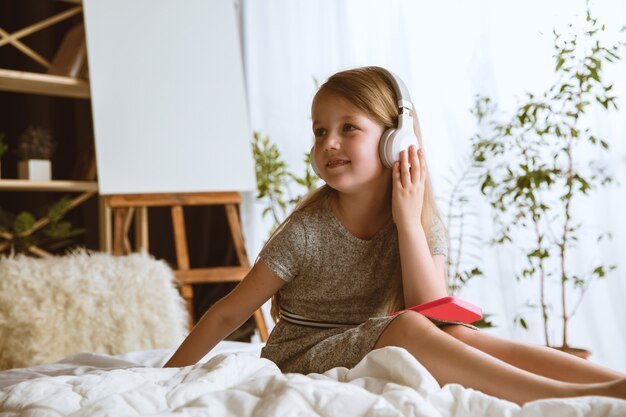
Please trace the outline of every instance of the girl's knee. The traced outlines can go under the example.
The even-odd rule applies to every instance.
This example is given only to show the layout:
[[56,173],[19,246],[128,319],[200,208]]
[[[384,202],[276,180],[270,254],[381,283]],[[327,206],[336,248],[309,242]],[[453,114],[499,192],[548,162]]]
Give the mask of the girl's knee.
[[418,313],[411,311],[407,311],[395,317],[391,323],[384,330],[374,348],[380,348],[386,346],[403,346],[417,337],[421,337],[438,328],[428,318]]
[[425,316],[419,313],[409,310],[399,315],[393,320],[392,324],[396,323],[397,326],[402,327],[408,330],[417,328],[432,329],[436,328],[435,324],[429,319]]

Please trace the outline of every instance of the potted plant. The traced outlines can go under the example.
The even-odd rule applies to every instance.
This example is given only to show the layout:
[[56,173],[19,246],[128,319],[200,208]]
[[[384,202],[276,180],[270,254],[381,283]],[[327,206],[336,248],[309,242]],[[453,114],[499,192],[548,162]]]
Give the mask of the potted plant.
[[[254,132],[252,144],[256,169],[257,191],[257,199],[266,203],[263,212],[263,216],[271,214],[273,221],[272,231],[285,219],[287,215],[304,196],[307,192],[316,187],[318,178],[312,170],[310,163],[310,154],[306,153],[304,159],[307,168],[301,178],[288,170],[279,150],[270,140],[268,136],[262,137],[259,132]],[[294,183],[303,188],[304,193],[293,197],[292,190]]]
[[19,159],[18,166],[18,178],[40,181],[47,181],[51,180],[51,158],[56,146],[49,130],[33,126],[29,126],[18,138],[16,153]]
[[[534,304],[540,308],[546,345],[569,351],[568,326],[591,282],[615,269],[615,265],[593,264],[585,271],[571,269],[572,248],[583,238],[603,239],[606,235],[593,236],[589,233],[583,234],[583,222],[574,217],[574,204],[593,190],[611,183],[613,178],[600,167],[582,162],[581,158],[593,150],[599,155],[607,155],[610,145],[585,125],[586,110],[594,103],[599,103],[603,109],[616,108],[615,97],[611,95],[612,84],[603,82],[603,64],[619,60],[619,43],[606,47],[600,37],[605,28],[587,10],[582,29],[579,33],[562,35],[554,31],[555,69],[557,81],[539,97],[528,92],[510,116],[497,115],[497,106],[487,97],[478,97],[473,111],[484,131],[472,137],[472,151],[474,160],[481,168],[481,190],[495,211],[498,230],[493,242],[497,244],[513,242],[525,252],[525,264],[517,279],[537,279],[539,290]],[[558,299],[558,315],[561,321],[562,338],[560,347],[549,336],[549,320],[555,312],[551,308],[550,299]],[[555,281],[559,294],[555,298],[549,291],[549,284]],[[578,301],[571,303],[572,290],[579,290]],[[527,325],[523,317],[518,316],[515,321],[526,329]],[[585,357],[589,352],[579,355]]]
[[[5,136],[4,133],[0,133],[0,162],[3,155],[7,152],[8,148],[8,146],[4,141]],[[1,174],[1,163],[0,166],[0,178],[2,177]]]
[[70,222],[64,219],[65,214],[71,209],[70,199],[66,196],[57,201],[41,208],[37,215],[25,211],[15,214],[0,208],[0,252],[8,250],[14,253],[28,253],[44,257],[52,256],[51,252],[55,252],[67,246],[74,244],[73,238],[84,233],[84,229],[75,229]]

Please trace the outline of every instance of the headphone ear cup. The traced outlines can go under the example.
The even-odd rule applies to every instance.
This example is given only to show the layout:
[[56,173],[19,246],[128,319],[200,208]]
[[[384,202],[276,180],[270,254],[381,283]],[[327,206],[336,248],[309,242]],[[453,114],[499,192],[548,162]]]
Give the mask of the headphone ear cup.
[[313,146],[310,151],[309,160],[310,158],[310,164],[315,174],[319,177],[320,175],[319,171],[316,164],[314,157],[314,154],[315,146]]
[[[419,143],[412,128],[392,128],[385,131],[381,137],[379,144],[379,155],[383,165],[387,168],[392,168],[396,161],[398,161],[399,155],[402,150],[408,150],[411,145],[415,145],[419,149]],[[413,125],[408,123],[407,123],[407,125]]]
[[389,128],[383,133],[379,142],[379,156],[383,165],[387,168],[391,168],[395,162],[392,153],[392,148],[393,142],[397,129],[393,128]]

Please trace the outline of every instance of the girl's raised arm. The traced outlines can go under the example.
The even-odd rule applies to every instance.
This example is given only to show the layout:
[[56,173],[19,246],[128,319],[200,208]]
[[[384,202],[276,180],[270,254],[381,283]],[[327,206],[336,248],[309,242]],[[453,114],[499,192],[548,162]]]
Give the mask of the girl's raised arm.
[[422,152],[417,150],[416,146],[411,146],[408,151],[401,151],[400,156],[400,161],[394,165],[392,174],[393,182],[392,207],[394,220],[398,229],[398,238],[402,275],[405,307],[409,307],[440,298],[447,295],[447,290],[445,278],[445,257],[441,255],[431,255],[424,229],[421,224],[421,214],[424,202],[424,195],[427,172],[425,161]]
[[259,308],[279,290],[285,282],[277,276],[260,260],[253,267],[243,280],[238,284],[236,288],[212,306],[203,316],[164,367],[180,367],[194,364],[207,354],[214,346],[240,326]]

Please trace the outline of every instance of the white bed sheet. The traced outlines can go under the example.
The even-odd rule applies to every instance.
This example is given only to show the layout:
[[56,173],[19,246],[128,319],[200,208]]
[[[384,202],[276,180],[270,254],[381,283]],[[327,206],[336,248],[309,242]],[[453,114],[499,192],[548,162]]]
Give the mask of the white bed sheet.
[[56,364],[0,372],[0,416],[11,416],[180,416],[408,416],[626,416],[626,401],[602,397],[589,397],[535,401],[522,407],[455,384],[440,387],[431,375],[406,350],[391,347],[371,352],[354,369],[336,368],[322,374],[282,374],[272,362],[259,358],[260,344],[222,342],[198,364],[183,368],[160,368],[173,351],[165,350],[126,353],[115,357],[85,353],[72,356]]
[[[0,390],[9,386],[27,380],[47,376],[82,375],[91,371],[113,369],[140,367],[162,367],[173,353],[175,349],[157,349],[153,350],[130,352],[114,356],[92,353],[81,353],[70,356],[56,363],[27,368],[18,368],[4,371],[0,371]],[[248,352],[259,357],[263,343],[251,343],[222,341],[198,363],[204,363],[213,357],[221,353]]]

